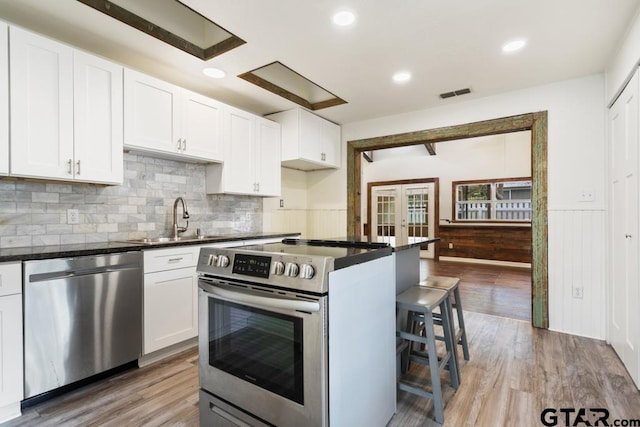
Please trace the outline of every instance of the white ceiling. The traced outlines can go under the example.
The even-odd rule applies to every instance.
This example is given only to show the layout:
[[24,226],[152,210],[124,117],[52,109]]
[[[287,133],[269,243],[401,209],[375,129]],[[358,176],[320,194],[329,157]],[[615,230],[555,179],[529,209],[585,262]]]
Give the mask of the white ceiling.
[[[264,114],[292,108],[297,105],[241,79],[237,75],[275,61],[281,62],[349,103],[316,111],[320,115],[341,124],[447,104],[586,75],[602,72],[638,8],[640,0],[450,0],[446,1],[424,0],[385,1],[381,0],[332,0],[312,1],[290,0],[183,0],[187,5],[246,41],[245,45],[204,62],[106,16],[75,0],[0,0],[0,18],[115,60],[129,66],[258,114]],[[349,28],[336,28],[331,21],[331,14],[345,6],[357,14],[356,24]],[[505,56],[501,51],[502,44],[515,38],[525,38],[528,42],[525,50]],[[226,79],[213,80],[202,75],[201,70],[207,65],[227,71]],[[402,69],[411,71],[413,79],[401,86],[391,82],[392,73]],[[470,87],[472,94],[441,101],[439,93]]]

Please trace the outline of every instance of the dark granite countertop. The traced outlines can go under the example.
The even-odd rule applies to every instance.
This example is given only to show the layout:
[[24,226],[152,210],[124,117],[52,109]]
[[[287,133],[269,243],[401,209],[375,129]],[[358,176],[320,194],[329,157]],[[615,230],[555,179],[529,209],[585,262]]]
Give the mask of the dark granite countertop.
[[288,237],[293,237],[301,235],[298,233],[269,232],[271,233],[239,233],[210,237],[203,239],[151,244],[119,242],[109,242],[78,244],[38,246],[30,247],[0,248],[0,262],[21,261],[94,255],[122,252],[164,248],[177,246],[196,245],[204,245],[219,242],[226,242],[267,238]]
[[[430,244],[438,241],[441,239],[438,237],[433,238],[425,237],[416,237],[414,242],[406,244],[400,245],[391,245],[392,251],[396,252],[413,248]],[[342,236],[340,237],[334,237],[321,240],[336,241],[345,241],[363,243],[380,243],[373,240],[367,236]]]

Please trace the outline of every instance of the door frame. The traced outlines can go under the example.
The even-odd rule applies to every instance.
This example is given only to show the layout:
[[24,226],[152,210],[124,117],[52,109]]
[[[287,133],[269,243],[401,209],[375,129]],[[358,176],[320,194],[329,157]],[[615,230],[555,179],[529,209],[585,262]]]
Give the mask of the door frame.
[[[372,188],[377,186],[392,185],[419,184],[434,184],[434,225],[433,223],[434,231],[434,236],[439,236],[439,178],[426,178],[422,179],[413,179],[399,180],[385,181],[367,182],[367,223],[370,229],[364,233],[371,237],[371,226],[372,222],[371,209],[371,204]],[[434,259],[436,262],[439,258],[439,249],[438,245],[434,245]]]
[[548,132],[548,111],[541,111],[531,113],[476,122],[392,135],[347,141],[346,153],[347,179],[347,235],[361,236],[362,222],[361,213],[362,199],[361,190],[362,186],[361,165],[363,151],[448,141],[530,130],[531,134],[531,164],[533,185],[532,198],[533,210],[532,225],[532,323],[534,327],[548,329],[548,235],[547,154]]

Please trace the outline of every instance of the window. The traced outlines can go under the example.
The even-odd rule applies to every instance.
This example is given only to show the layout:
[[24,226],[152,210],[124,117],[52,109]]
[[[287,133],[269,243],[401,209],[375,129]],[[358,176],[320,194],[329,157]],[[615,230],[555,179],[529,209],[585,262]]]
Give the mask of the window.
[[510,179],[502,179],[453,182],[453,192],[455,199],[453,217],[457,221],[463,221],[530,222],[532,215],[532,206],[531,202],[532,186],[531,178],[514,178]]

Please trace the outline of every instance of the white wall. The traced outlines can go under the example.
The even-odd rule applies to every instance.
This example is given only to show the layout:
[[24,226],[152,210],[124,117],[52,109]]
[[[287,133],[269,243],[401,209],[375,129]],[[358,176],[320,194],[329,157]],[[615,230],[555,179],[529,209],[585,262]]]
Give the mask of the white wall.
[[[343,149],[343,168],[336,171],[315,172],[309,178],[308,206],[312,208],[316,205],[346,210],[346,173],[344,162],[347,141],[461,124],[539,111],[548,110],[549,303],[550,329],[580,335],[604,339],[604,295],[605,283],[603,250],[605,242],[604,215],[606,197],[605,190],[605,174],[606,158],[605,141],[604,76],[600,74],[464,102],[452,103],[441,107],[343,125],[342,129]],[[579,194],[585,188],[595,193],[595,200],[591,202],[579,202]],[[584,287],[583,299],[572,299],[572,286]]]
[[606,69],[606,101],[607,105],[611,105],[615,99],[620,93],[640,62],[640,10],[639,8],[633,22],[627,30],[625,36],[619,45],[619,47],[614,53]]
[[[436,156],[429,156],[424,145],[419,145],[374,151],[374,163],[362,162],[362,195],[367,194],[367,183],[372,182],[409,179],[439,178],[439,197],[440,219],[452,219],[452,181],[481,179],[531,177],[531,131],[524,131],[505,134],[445,142],[436,144]],[[366,204],[363,198],[362,218],[367,218]]]

